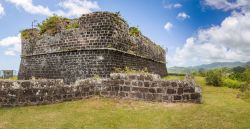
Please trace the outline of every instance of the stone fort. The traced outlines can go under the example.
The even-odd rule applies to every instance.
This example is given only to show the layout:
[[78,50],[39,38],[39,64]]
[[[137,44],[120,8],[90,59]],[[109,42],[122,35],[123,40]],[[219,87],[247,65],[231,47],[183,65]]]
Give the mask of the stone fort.
[[[129,25],[117,14],[106,12],[98,12],[84,15],[78,19],[70,20],[66,22],[76,22],[79,26],[68,29],[64,29],[57,25],[59,31],[51,35],[46,33],[41,35],[41,29],[28,29],[23,31],[22,36],[22,51],[20,69],[18,75],[19,80],[12,81],[10,80],[0,80],[0,107],[8,107],[32,105],[49,104],[75,100],[85,99],[94,96],[138,100],[158,102],[182,102],[201,103],[202,99],[201,91],[200,87],[196,84],[192,77],[187,75],[184,80],[165,80],[160,77],[167,74],[165,55],[165,51],[159,46],[154,43],[149,39],[138,32],[131,35]],[[149,72],[123,73],[115,73],[116,68],[123,69],[127,67],[136,70],[141,70],[147,68]],[[94,77],[98,74],[98,78]]]
[[167,75],[165,50],[151,41],[150,39],[144,36],[140,32],[135,35],[128,34],[130,29],[126,21],[117,14],[106,12],[97,12],[83,15],[78,19],[73,19],[79,23],[79,28],[68,29],[64,29],[52,36],[44,34],[41,36],[38,29],[26,29],[33,35],[26,39],[22,38],[22,49],[20,69],[19,71],[18,78],[22,80],[27,80],[32,78],[51,79],[63,79],[65,83],[73,83],[77,80],[94,77],[96,75],[106,78],[110,77],[110,73],[114,72],[115,67],[123,69],[126,67],[136,70],[141,70],[146,68],[150,73],[154,73],[163,76]]

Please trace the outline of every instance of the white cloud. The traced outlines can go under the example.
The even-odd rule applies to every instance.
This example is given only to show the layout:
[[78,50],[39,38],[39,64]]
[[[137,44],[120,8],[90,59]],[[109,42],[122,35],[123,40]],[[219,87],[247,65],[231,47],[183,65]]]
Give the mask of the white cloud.
[[184,20],[190,18],[190,16],[184,12],[180,12],[177,16],[178,19]]
[[217,62],[221,62],[244,61],[250,61],[250,50],[249,52],[250,44],[250,0],[235,0],[234,2],[230,2],[227,0],[204,0],[205,4],[212,7],[216,9],[220,9],[226,11],[231,10],[232,14],[223,20],[221,24],[216,26],[211,26],[210,28],[204,29],[199,30],[195,35],[187,39],[185,44],[181,47],[177,48],[174,55],[168,58],[171,66],[190,66],[208,63]]
[[234,13],[230,16],[224,19],[224,20],[221,24],[217,26],[213,26],[207,29],[203,29],[198,31],[198,32],[195,36],[188,38],[186,42],[183,47],[176,49],[174,56],[169,58],[171,65],[184,66],[189,66],[207,63],[217,62],[221,62],[244,61],[250,61],[250,50],[249,52],[250,44],[250,12],[245,13]]
[[10,56],[15,56],[16,55],[15,51],[7,50],[9,51],[5,51],[4,54]]
[[173,28],[173,24],[169,22],[167,22],[164,27],[165,30],[169,31]]
[[33,14],[49,15],[52,15],[53,14],[49,8],[47,7],[41,6],[43,5],[33,5],[33,1],[31,0],[7,0],[5,1],[12,3],[13,5],[14,3],[16,7],[19,7],[23,9],[27,12]]
[[172,6],[175,8],[181,8],[183,6],[179,3],[177,3]]
[[5,55],[9,55],[13,56],[18,54],[19,52],[20,54],[21,48],[21,34],[16,35],[18,36],[12,36],[1,39],[0,40],[0,47],[4,48],[5,49],[4,53]]
[[70,17],[71,16],[81,16],[83,14],[89,13],[93,11],[91,10],[98,9],[99,9],[99,7],[97,3],[98,2],[93,2],[86,0],[67,0],[59,3],[59,5],[64,9],[68,11],[66,12],[60,11],[56,12],[60,15],[60,14],[64,16]]
[[39,5],[34,5],[32,0],[5,0],[15,5],[17,7],[21,8],[25,11],[31,14],[38,14],[48,16],[55,14],[67,17],[72,17],[79,16],[82,14],[84,14],[92,12],[94,10],[99,9],[98,3],[97,2],[93,2],[90,0],[63,0],[57,4],[62,8],[54,11],[49,9],[47,6]]
[[4,15],[5,13],[4,8],[0,2],[0,17]]
[[207,5],[217,9],[222,9],[226,11],[228,10],[239,9],[249,9],[250,5],[250,1],[248,0],[236,0],[233,2],[229,2],[229,0],[206,0],[204,1],[205,5]]
[[168,9],[177,8],[181,8],[182,6],[182,4],[178,3],[174,3],[176,4],[167,4],[163,7]]

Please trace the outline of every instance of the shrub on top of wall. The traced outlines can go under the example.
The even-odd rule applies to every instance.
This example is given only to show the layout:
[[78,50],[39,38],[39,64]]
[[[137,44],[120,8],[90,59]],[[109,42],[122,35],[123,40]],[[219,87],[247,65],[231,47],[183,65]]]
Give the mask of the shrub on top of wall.
[[67,29],[78,28],[79,26],[79,25],[78,21],[73,21],[72,23],[70,19],[55,15],[50,17],[49,17],[44,21],[40,24],[38,24],[38,29],[39,27],[40,33],[41,35],[45,33],[49,34],[50,35],[54,35],[59,32],[63,29]]
[[62,17],[58,16],[54,15],[54,16],[49,17],[40,24],[38,24],[38,28],[40,29],[40,34],[49,33],[47,34],[52,34],[52,35],[60,31],[61,28],[60,25],[63,24],[64,21],[67,21]]
[[79,28],[79,24],[77,20],[75,20],[71,22],[66,26],[66,29],[70,29]]
[[32,37],[36,37],[40,34],[36,33],[39,31],[35,28],[31,29],[27,29],[23,30],[19,33],[21,33],[21,38],[26,40],[31,38]]
[[130,27],[129,30],[129,35],[132,36],[136,37],[139,36],[140,32],[139,28],[137,27]]
[[21,37],[24,39],[28,39],[30,37],[30,33],[26,30],[22,31],[21,32]]

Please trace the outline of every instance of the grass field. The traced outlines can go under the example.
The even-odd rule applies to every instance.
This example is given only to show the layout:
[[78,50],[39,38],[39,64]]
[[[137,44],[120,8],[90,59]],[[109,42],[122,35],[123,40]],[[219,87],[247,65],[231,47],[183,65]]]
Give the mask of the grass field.
[[238,90],[226,88],[227,87],[217,87],[205,86],[205,82],[203,78],[199,77],[195,77],[198,84],[202,85],[203,93],[203,104],[171,104],[153,103],[123,100],[119,100],[100,98],[97,97],[86,100],[71,102],[67,102],[59,104],[40,106],[9,108],[0,108],[0,128],[5,129],[82,129],[150,129],[224,129],[250,129],[250,101],[245,101],[236,97]]

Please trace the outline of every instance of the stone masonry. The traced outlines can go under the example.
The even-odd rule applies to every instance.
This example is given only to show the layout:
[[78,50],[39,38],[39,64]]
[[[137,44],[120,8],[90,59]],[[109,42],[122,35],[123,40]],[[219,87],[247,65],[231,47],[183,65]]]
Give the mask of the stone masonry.
[[22,38],[22,47],[21,62],[18,77],[21,80],[30,80],[32,77],[40,79],[63,79],[66,84],[72,84],[77,80],[89,78],[98,75],[101,77],[108,78],[115,68],[123,68],[128,67],[132,69],[139,70],[147,68],[149,72],[164,76],[167,74],[165,52],[162,48],[140,33],[138,36],[133,36],[129,35],[129,25],[121,17],[116,14],[105,12],[97,12],[95,13],[85,14],[77,20],[79,24],[79,28],[61,30],[60,32],[53,36],[47,35],[39,35],[39,29],[30,29],[33,35],[28,39]]
[[77,81],[73,84],[64,84],[63,80],[32,80],[14,81],[0,80],[0,107],[6,107],[23,106],[30,105],[49,104],[67,101],[77,100],[84,99],[97,95],[104,97],[120,98],[127,99],[148,101],[159,102],[182,102],[201,103],[201,89],[196,85],[194,81],[190,76],[186,76],[185,80],[175,80],[171,81],[165,80],[160,79],[160,75],[148,74],[133,74],[129,75],[125,74],[115,73],[111,74],[110,78],[101,79],[97,79],[91,78]]

